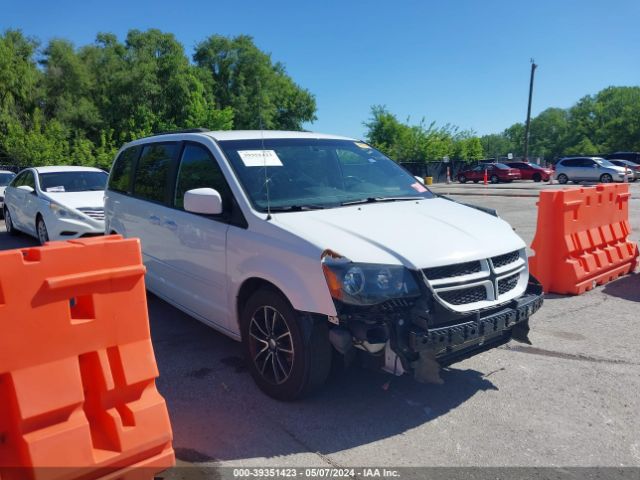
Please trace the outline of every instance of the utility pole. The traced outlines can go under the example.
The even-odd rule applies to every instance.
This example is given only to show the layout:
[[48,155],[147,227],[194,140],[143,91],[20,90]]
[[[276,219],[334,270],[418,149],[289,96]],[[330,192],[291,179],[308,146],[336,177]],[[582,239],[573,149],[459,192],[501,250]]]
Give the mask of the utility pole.
[[533,57],[531,60],[531,65],[530,84],[529,91],[528,106],[526,122],[524,144],[524,162],[528,161],[529,147],[530,120],[533,88],[535,70],[537,66],[534,62]]

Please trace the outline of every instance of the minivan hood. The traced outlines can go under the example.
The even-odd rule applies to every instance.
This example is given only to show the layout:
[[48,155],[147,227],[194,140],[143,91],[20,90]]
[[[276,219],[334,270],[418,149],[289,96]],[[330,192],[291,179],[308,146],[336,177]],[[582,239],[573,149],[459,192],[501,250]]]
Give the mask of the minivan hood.
[[43,192],[43,196],[68,208],[76,209],[81,208],[89,208],[104,209],[104,190],[99,191],[66,192]]
[[485,258],[524,248],[525,244],[507,222],[491,215],[446,199],[435,198],[416,201],[404,201],[366,204],[322,210],[273,214],[273,222],[282,228],[312,243],[322,249],[330,249],[355,262],[390,264],[401,264],[409,268],[420,269]]

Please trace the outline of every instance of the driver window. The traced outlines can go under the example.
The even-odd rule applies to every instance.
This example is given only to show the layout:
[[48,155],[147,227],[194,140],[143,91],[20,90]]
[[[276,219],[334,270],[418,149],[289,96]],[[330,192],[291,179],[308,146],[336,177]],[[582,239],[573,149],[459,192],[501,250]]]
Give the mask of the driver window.
[[21,183],[21,185],[25,185],[30,187],[34,189],[36,188],[34,175],[31,171],[27,171]]
[[219,192],[221,196],[223,204],[223,212],[228,213],[231,211],[231,193],[228,185],[218,164],[206,148],[192,144],[187,144],[184,149],[180,163],[177,178],[174,199],[174,206],[180,209],[184,209],[184,195],[186,191],[198,188],[212,188]]

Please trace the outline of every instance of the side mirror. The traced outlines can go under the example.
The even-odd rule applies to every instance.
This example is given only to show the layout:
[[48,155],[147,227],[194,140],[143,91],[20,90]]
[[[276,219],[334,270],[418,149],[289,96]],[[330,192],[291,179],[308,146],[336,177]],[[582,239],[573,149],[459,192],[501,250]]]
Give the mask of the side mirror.
[[422,184],[424,184],[424,178],[416,175],[417,176],[414,176],[415,179]]
[[17,188],[27,192],[27,193],[31,193],[31,194],[35,192],[34,188],[30,186],[26,185],[20,185],[22,186],[18,186]]
[[211,188],[200,188],[187,191],[184,195],[184,209],[189,212],[202,214],[217,215],[222,213],[222,200],[219,192]]

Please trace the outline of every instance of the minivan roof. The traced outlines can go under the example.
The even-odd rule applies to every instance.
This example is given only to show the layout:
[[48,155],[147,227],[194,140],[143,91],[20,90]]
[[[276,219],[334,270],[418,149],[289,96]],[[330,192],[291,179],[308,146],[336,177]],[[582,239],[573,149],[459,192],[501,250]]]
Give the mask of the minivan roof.
[[185,131],[167,132],[151,136],[138,139],[131,142],[132,144],[142,140],[150,140],[148,139],[158,140],[164,137],[178,135],[183,136],[207,136],[217,141],[238,140],[282,139],[325,139],[342,140],[359,141],[349,137],[312,132],[294,131],[266,130],[239,130],[217,131],[204,131]]

